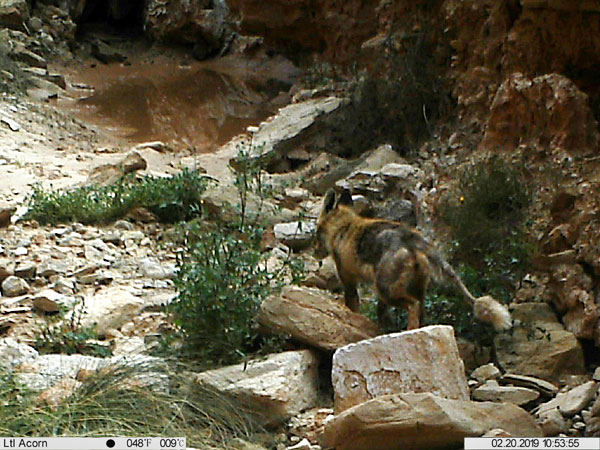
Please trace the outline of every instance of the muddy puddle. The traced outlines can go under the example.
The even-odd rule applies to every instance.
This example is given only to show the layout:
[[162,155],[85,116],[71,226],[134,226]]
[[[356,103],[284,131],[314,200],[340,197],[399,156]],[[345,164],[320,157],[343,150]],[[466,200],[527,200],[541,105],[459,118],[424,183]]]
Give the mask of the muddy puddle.
[[111,65],[94,64],[70,75],[70,81],[79,87],[90,86],[89,90],[81,89],[76,92],[78,99],[69,105],[80,119],[100,126],[115,137],[124,138],[132,143],[160,140],[178,149],[190,149],[196,152],[211,152],[251,125],[255,125],[276,111],[278,104],[275,98],[281,99],[282,93],[288,90],[296,75],[292,67],[279,67],[274,70],[276,78],[269,77],[262,66],[239,61],[220,62],[207,64],[198,62],[184,63],[166,60],[152,63],[115,64]]

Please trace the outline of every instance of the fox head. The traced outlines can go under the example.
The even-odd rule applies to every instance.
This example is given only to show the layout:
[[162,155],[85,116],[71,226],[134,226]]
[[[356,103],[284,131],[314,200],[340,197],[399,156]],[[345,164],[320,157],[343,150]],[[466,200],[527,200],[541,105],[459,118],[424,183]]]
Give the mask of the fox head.
[[351,195],[348,191],[344,191],[339,195],[331,188],[326,194],[323,201],[323,205],[317,221],[317,225],[316,236],[317,240],[316,245],[316,255],[323,256],[331,250],[329,241],[331,235],[337,227],[348,221],[348,216],[352,216],[355,214],[352,209],[353,203]]

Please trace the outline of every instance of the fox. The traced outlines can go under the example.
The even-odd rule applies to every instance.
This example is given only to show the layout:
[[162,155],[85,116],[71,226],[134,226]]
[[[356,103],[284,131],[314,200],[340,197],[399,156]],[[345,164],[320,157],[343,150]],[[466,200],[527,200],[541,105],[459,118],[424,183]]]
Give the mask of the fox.
[[463,299],[473,306],[475,319],[491,324],[497,332],[512,328],[512,319],[507,307],[490,296],[476,298],[466,287],[449,263],[443,259],[429,240],[418,230],[401,222],[384,219],[363,217],[354,211],[352,197],[347,190],[338,195],[331,188],[325,195],[320,213],[317,219],[316,233],[317,245],[325,250],[333,257],[339,278],[343,286],[345,304],[351,311],[358,312],[360,301],[356,284],[363,282],[374,284],[377,295],[377,317],[381,328],[391,326],[390,307],[400,307],[408,311],[408,329],[416,329],[424,324],[424,298],[431,281],[449,280],[458,290]]

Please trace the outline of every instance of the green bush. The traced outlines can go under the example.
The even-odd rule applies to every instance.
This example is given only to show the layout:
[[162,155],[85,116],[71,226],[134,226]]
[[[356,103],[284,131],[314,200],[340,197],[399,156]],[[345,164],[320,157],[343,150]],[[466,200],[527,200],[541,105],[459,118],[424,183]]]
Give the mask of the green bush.
[[112,352],[110,348],[98,342],[98,335],[94,326],[88,327],[82,326],[80,321],[81,315],[73,313],[71,318],[54,321],[45,325],[37,336],[34,346],[40,354],[54,354],[58,353],[67,354],[81,354],[100,357],[105,357],[112,356]]
[[[213,223],[201,222],[191,222],[184,225],[185,239],[175,282],[179,294],[169,305],[168,310],[182,334],[185,349],[187,353],[199,358],[209,365],[234,363],[251,353],[279,348],[281,341],[277,336],[269,338],[259,334],[257,316],[262,300],[287,281],[298,281],[302,273],[301,263],[290,257],[281,270],[274,271],[266,265],[267,255],[260,250],[260,243],[264,228],[261,218],[261,201],[269,189],[262,179],[260,164],[241,153],[236,160],[237,170],[235,184],[239,193],[238,216],[232,220]],[[249,193],[257,195],[260,200],[251,213],[249,207]]]
[[528,208],[531,202],[531,192],[520,165],[506,161],[496,155],[481,162],[465,168],[460,177],[457,191],[450,194],[442,204],[442,219],[448,224],[454,244],[452,251],[453,259],[466,266],[465,271],[474,270],[477,275],[471,277],[473,282],[479,285],[473,288],[502,299],[508,300],[517,282],[524,274],[532,251],[531,244],[527,241],[525,228]]
[[[453,244],[450,250],[452,260],[463,282],[475,296],[490,295],[503,302],[510,302],[518,282],[526,272],[533,249],[526,235],[527,214],[532,195],[521,166],[507,161],[498,156],[494,156],[469,166],[462,171],[456,190],[451,191],[441,203],[441,218],[448,225]],[[426,299],[427,318],[430,323],[442,323],[453,325],[459,335],[487,344],[491,343],[490,330],[473,319],[471,308],[446,286],[431,289]]]
[[184,170],[178,174],[168,178],[145,176],[138,179],[132,176],[127,176],[113,184],[105,186],[91,186],[68,190],[46,191],[40,185],[34,186],[32,195],[28,199],[28,212],[25,217],[26,220],[36,220],[42,224],[51,223],[81,222],[85,224],[106,223],[124,216],[134,207],[143,206],[155,214],[159,219],[166,222],[174,222],[191,218],[200,213],[203,194],[209,179],[196,171]]

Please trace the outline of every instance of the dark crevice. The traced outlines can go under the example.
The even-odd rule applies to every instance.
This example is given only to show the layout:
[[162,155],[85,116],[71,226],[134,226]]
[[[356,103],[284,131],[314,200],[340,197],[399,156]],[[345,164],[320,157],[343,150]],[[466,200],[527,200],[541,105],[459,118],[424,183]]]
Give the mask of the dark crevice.
[[122,35],[135,36],[143,33],[143,20],[144,0],[114,1],[88,0],[81,15],[77,21],[78,27],[78,35],[83,35],[89,31],[97,31],[98,29],[118,35]]

